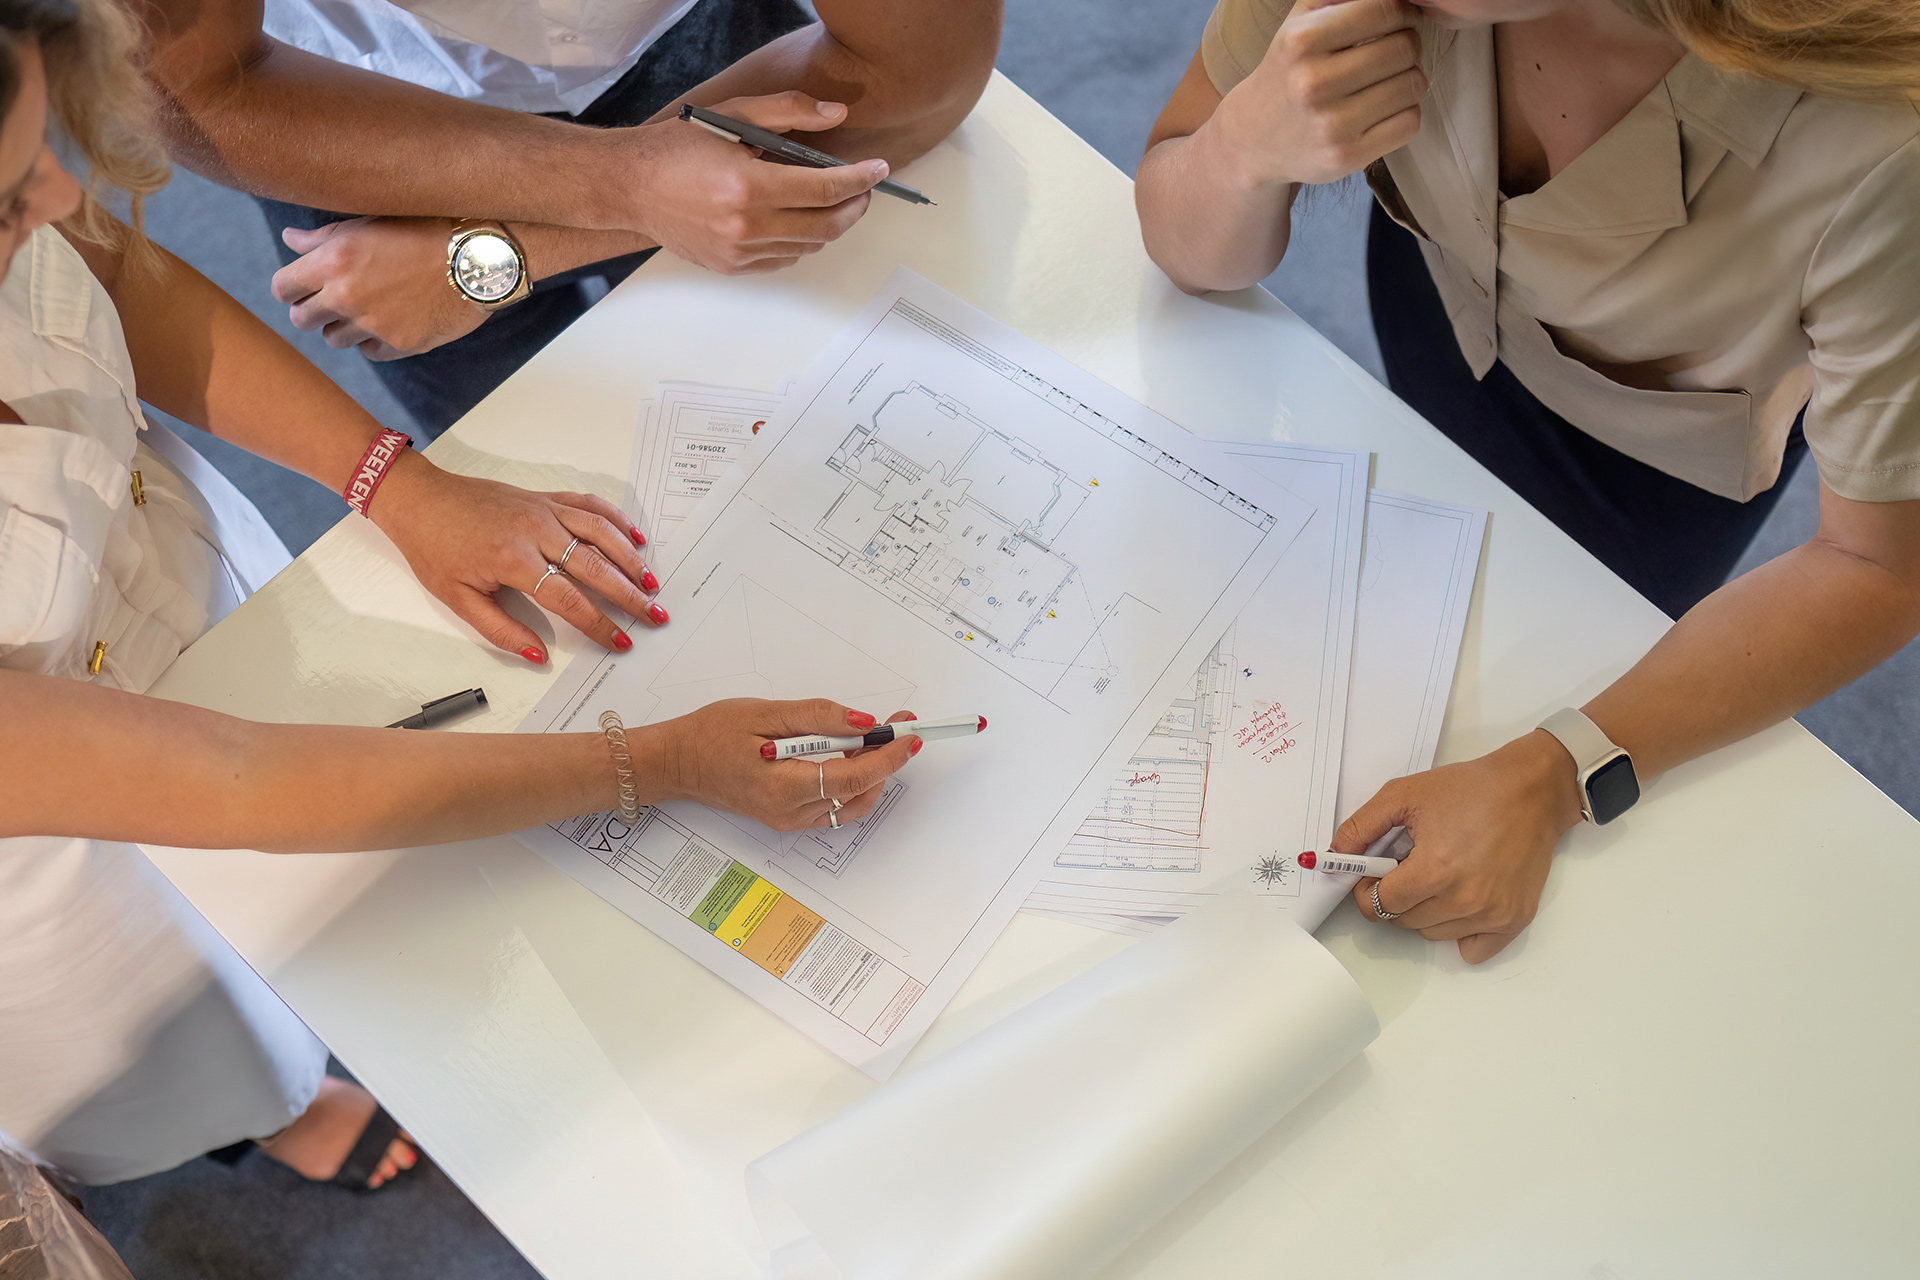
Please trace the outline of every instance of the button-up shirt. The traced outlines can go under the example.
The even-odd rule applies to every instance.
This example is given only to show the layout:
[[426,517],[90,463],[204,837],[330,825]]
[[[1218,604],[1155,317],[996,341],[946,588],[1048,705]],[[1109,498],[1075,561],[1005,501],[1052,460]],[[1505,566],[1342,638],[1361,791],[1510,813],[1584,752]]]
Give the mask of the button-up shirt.
[[267,35],[315,54],[458,97],[516,111],[578,113],[637,62],[646,49],[692,8],[697,0],[390,0],[265,0],[264,27]]
[[[1614,127],[1535,192],[1509,198],[1499,191],[1499,119],[1491,27],[1450,30],[1421,19],[1422,67],[1431,83],[1417,136],[1368,172],[1385,211],[1417,235],[1465,359],[1478,378],[1498,359],[1548,408],[1612,448],[1713,493],[1744,501],[1776,482],[1790,426],[1804,405],[1807,440],[1824,482],[1840,495],[1869,502],[1920,498],[1920,109],[1819,97],[1785,85],[1721,71],[1689,53]],[[1259,65],[1292,0],[1219,0],[1202,40],[1203,65],[1223,95]]]

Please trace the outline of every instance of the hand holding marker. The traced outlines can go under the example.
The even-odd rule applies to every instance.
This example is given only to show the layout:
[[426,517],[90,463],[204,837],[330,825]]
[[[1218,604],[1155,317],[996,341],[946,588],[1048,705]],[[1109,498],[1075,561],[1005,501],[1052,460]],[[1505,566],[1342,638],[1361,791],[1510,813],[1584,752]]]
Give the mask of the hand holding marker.
[[1356,855],[1332,853],[1319,854],[1309,851],[1297,855],[1296,862],[1304,869],[1318,869],[1324,872],[1351,874],[1369,877],[1383,877],[1397,868],[1414,847],[1413,839],[1404,826],[1394,826],[1370,845],[1364,853]]
[[858,736],[833,736],[811,735],[763,742],[760,751],[763,758],[772,761],[783,760],[799,756],[856,750],[865,747],[883,746],[901,736],[912,735],[925,740],[969,736],[984,731],[987,722],[984,716],[962,716],[935,720],[912,720],[878,725]]
[[[815,168],[843,167],[848,162],[751,124],[690,104],[682,104],[678,119],[695,124],[731,141],[754,147],[791,164]],[[930,205],[935,204],[915,188],[884,178],[873,189],[914,204]]]

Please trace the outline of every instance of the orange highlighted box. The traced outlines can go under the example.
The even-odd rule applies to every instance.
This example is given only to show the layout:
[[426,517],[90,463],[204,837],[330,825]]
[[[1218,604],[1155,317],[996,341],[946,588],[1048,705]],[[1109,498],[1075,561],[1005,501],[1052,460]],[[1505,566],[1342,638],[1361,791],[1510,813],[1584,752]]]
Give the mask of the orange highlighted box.
[[812,940],[824,923],[822,918],[798,903],[792,897],[784,895],[763,914],[740,948],[740,953],[774,976],[783,978],[794,961]]

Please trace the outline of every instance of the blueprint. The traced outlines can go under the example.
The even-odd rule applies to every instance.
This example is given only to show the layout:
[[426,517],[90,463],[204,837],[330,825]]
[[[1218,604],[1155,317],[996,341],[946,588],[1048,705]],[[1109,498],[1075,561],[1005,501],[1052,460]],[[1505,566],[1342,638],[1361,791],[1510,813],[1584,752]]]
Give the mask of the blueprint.
[[1367,477],[1366,455],[1297,445],[1223,444],[1228,451],[1316,508],[1314,516],[1261,589],[1180,693],[1047,871],[1038,894],[1081,894],[1096,890],[1124,890],[1132,913],[1192,900],[1188,895],[1255,868],[1251,886],[1273,895],[1299,896],[1302,878],[1291,857],[1306,848],[1324,848],[1332,833],[1354,633]]
[[[931,743],[897,777],[870,818],[837,832],[780,833],[689,803],[656,805],[631,826],[602,814],[521,834],[542,855],[793,1026],[877,1077],[889,1073],[965,978],[1167,707],[1192,689],[1192,676],[1313,514],[1311,504],[905,270],[835,338],[796,391],[676,532],[660,595],[673,620],[622,654],[586,654],[560,673],[523,730],[586,731],[610,707],[632,726],[677,716],[721,697],[828,697],[871,713],[980,714],[991,727],[978,737]],[[808,760],[765,766],[812,775]]]
[[[1325,849],[1334,827],[1390,779],[1432,767],[1462,639],[1484,533],[1485,512],[1374,489],[1366,497],[1364,554],[1359,558],[1351,643],[1351,675],[1342,698],[1344,729],[1332,761],[1333,779],[1322,778],[1317,794],[1327,802],[1315,827],[1294,827],[1285,789],[1270,788],[1259,774],[1213,775],[1208,804],[1210,836],[1201,875],[1115,874],[1110,860],[1090,870],[1071,865],[1072,846],[1031,895],[1029,909],[1125,933],[1143,934],[1207,900],[1207,889],[1239,885],[1280,899],[1304,927],[1315,928],[1351,886],[1354,877],[1301,870],[1291,855],[1303,849]],[[1296,718],[1281,700],[1235,724],[1233,740],[1245,748],[1303,740],[1306,717]],[[1273,602],[1296,553],[1310,544],[1304,533],[1236,626],[1233,634],[1245,636],[1248,616]],[[1227,826],[1221,811],[1246,813],[1256,828]],[[1239,643],[1242,671],[1257,670],[1248,644]],[[1269,638],[1284,637],[1284,623]]]
[[642,405],[632,478],[633,506],[655,551],[673,544],[681,525],[766,426],[780,406],[792,380],[785,381],[779,393],[677,381],[657,384],[654,399]]

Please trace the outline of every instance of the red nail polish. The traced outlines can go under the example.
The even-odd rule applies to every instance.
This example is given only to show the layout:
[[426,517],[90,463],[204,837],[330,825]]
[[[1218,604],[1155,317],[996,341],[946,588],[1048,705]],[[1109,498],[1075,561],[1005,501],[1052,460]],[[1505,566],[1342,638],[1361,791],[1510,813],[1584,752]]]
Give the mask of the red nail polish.
[[636,546],[642,546],[646,545],[646,539],[637,526],[630,526],[629,532],[633,541]]
[[643,590],[652,593],[659,591],[659,583],[657,577],[651,569],[645,569],[640,583]]
[[776,759],[777,755],[777,745],[773,742],[769,741],[762,744],[759,750],[760,755],[763,759],[771,761]]
[[915,737],[909,747],[909,757],[916,756],[924,744],[924,740]]
[[625,632],[620,632],[615,635],[613,642],[615,648],[622,652],[630,650],[634,641]]
[[544,664],[546,660],[544,654],[540,649],[532,647],[521,650],[521,656],[536,664]]
[[866,713],[855,711],[848,711],[847,720],[850,727],[863,730],[873,728],[876,723],[875,717]]
[[647,612],[649,619],[656,625],[663,625],[670,619],[667,611],[656,602],[649,605]]

